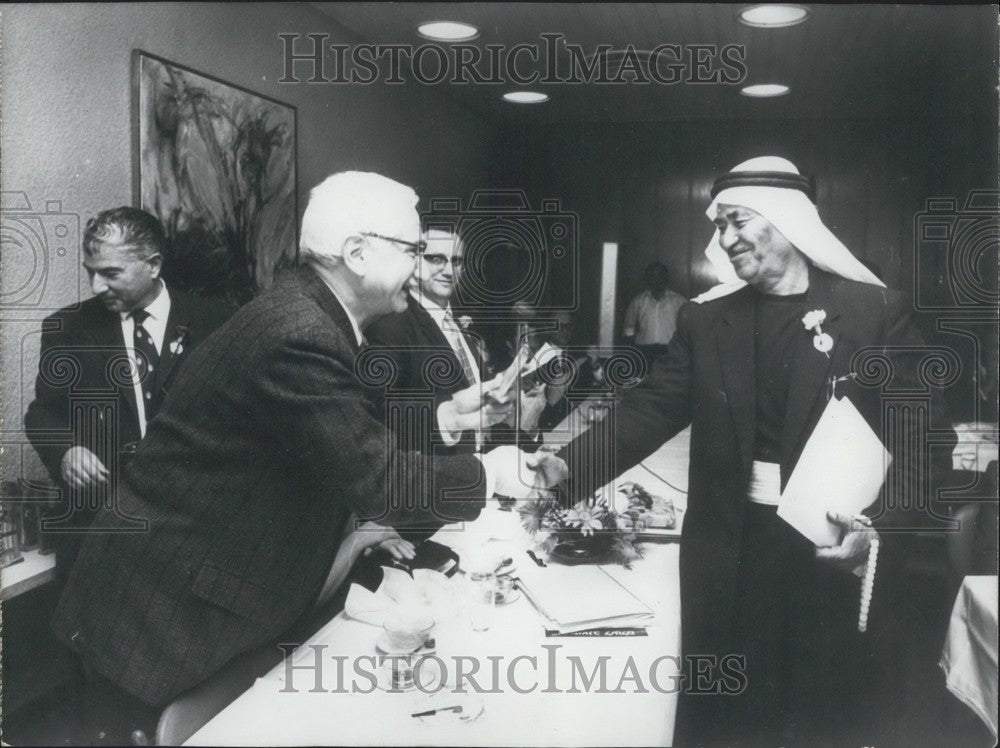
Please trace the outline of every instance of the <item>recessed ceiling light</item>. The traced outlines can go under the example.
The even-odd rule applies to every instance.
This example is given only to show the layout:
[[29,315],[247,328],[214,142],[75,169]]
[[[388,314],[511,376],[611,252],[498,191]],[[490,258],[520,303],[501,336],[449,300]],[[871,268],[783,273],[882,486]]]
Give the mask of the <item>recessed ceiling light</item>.
[[549,100],[549,96],[545,93],[530,91],[514,91],[503,94],[502,98],[508,102],[522,104],[528,104],[541,103]]
[[795,5],[755,5],[746,8],[739,13],[740,22],[753,27],[766,28],[777,28],[795,25],[804,21],[810,12],[804,7]]
[[422,24],[418,27],[418,33],[426,38],[437,41],[455,42],[471,40],[478,36],[479,30],[474,26],[464,23],[448,21],[435,21]]
[[758,84],[746,86],[740,89],[740,93],[745,96],[757,98],[762,97],[775,97],[785,95],[791,90],[786,84],[771,84]]

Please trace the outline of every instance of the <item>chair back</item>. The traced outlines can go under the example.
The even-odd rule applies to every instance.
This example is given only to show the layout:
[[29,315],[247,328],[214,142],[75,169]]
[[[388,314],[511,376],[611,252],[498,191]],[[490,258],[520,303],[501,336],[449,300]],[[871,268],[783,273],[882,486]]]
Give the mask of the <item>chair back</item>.
[[252,686],[256,679],[265,674],[282,660],[282,652],[275,646],[257,649],[234,658],[220,670],[204,682],[180,695],[163,710],[158,723],[155,739],[156,745],[180,745],[194,734],[233,701]]

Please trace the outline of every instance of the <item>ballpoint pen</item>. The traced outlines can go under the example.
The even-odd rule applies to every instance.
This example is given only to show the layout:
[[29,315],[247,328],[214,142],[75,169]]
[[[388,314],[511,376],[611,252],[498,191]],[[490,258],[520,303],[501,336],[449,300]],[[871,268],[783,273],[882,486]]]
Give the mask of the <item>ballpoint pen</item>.
[[458,714],[463,711],[463,707],[460,705],[455,705],[453,706],[437,708],[411,714],[413,718],[431,716],[444,712],[451,712]]

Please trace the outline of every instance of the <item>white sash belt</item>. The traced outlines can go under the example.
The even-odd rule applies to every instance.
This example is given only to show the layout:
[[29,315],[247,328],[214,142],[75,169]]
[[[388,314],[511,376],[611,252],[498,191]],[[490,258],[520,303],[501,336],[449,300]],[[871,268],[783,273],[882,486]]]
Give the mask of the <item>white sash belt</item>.
[[751,479],[748,494],[749,500],[754,503],[766,505],[775,506],[779,503],[781,487],[780,465],[777,463],[753,461]]

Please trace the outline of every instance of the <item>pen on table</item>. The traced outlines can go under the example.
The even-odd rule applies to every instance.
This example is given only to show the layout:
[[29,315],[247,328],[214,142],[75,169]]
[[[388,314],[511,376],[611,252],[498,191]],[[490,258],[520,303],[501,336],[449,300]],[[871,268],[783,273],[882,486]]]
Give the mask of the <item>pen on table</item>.
[[463,707],[460,705],[454,705],[456,706],[444,707],[411,714],[411,717],[419,717],[432,716],[444,712],[452,712],[457,714],[463,712]]

